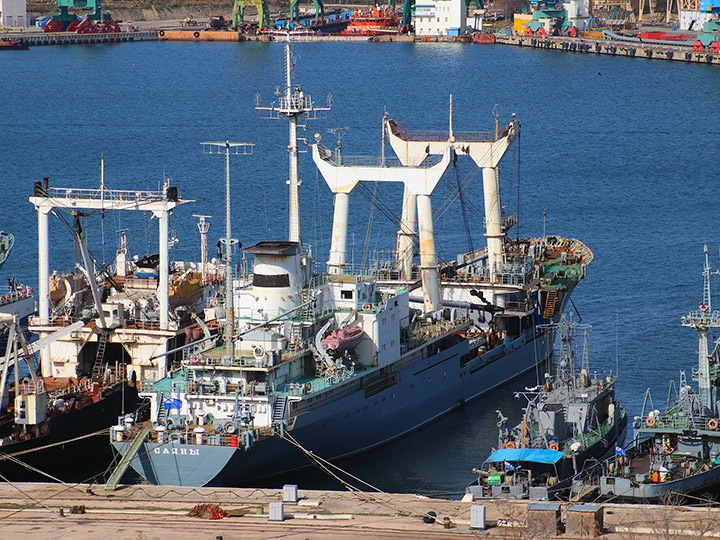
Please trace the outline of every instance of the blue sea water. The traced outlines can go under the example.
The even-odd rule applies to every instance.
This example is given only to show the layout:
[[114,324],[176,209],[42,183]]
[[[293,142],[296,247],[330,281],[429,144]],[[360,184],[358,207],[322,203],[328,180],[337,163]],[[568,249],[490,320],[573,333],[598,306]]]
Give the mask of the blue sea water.
[[[501,104],[503,122],[514,112],[522,123],[522,136],[501,167],[502,196],[508,211],[521,214],[520,235],[557,234],[581,239],[596,255],[572,299],[583,321],[593,325],[591,366],[599,370],[619,369],[618,397],[632,416],[639,414],[645,389],[652,387],[655,408],[663,408],[669,379],[696,365],[697,337],[678,320],[702,299],[703,243],[708,243],[713,263],[720,264],[715,153],[720,132],[720,69],[710,66],[466,44],[408,43],[297,43],[295,78],[319,105],[332,93],[333,109],[325,120],[309,122],[305,137],[320,133],[326,146],[333,147],[336,139],[330,128],[349,127],[342,141],[345,154],[379,154],[381,118],[384,110],[411,129],[447,129],[450,92],[454,95],[456,130],[492,130],[494,105]],[[16,235],[16,244],[0,278],[14,276],[34,286],[37,282],[36,215],[28,200],[34,182],[47,175],[54,186],[98,188],[100,154],[105,156],[105,184],[114,189],[158,189],[165,175],[172,178],[182,197],[196,201],[175,211],[170,226],[179,240],[172,258],[198,259],[199,237],[192,214],[212,215],[211,246],[223,233],[224,159],[202,154],[201,140],[249,141],[256,144],[254,156],[233,158],[233,234],[246,246],[265,238],[284,239],[287,233],[287,122],[258,119],[254,103],[269,104],[282,80],[282,46],[277,43],[143,43],[52,47],[0,55],[0,188],[4,194],[0,228]],[[518,420],[522,403],[512,398],[513,389],[535,383],[532,377],[488,398],[481,399],[412,435],[376,451],[344,462],[343,466],[381,488],[393,491],[454,492],[472,479],[470,469],[482,462],[496,436],[496,408]],[[112,260],[117,229],[130,228],[131,252],[144,255],[157,246],[157,223],[147,215],[109,214],[84,219],[94,255],[102,260]],[[328,256],[333,200],[307,153],[302,155],[303,241],[312,244],[320,262]],[[449,260],[469,246],[460,208],[456,203],[436,224],[441,260]],[[351,199],[350,243],[354,262],[362,261],[370,203],[359,191]],[[51,221],[52,268],[69,269],[75,258],[69,233],[58,219]],[[369,249],[392,249],[396,227],[377,209],[374,214]],[[482,242],[482,185],[477,180],[468,191],[468,207],[475,246]],[[438,188],[432,202],[436,211],[460,179],[472,173],[473,165],[462,161]],[[379,186],[378,195],[399,216],[401,191],[397,186]],[[316,472],[296,477],[303,487],[338,486]]]

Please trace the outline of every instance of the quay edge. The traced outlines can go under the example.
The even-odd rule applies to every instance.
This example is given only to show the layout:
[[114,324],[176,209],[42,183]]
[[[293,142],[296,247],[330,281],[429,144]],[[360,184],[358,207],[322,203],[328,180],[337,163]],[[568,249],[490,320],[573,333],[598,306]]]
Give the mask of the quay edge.
[[[524,538],[528,501],[511,501],[493,500],[485,502],[488,530],[470,530],[471,502],[427,497],[413,494],[357,493],[346,491],[320,491],[298,490],[298,503],[284,503],[285,522],[269,522],[269,503],[283,501],[283,489],[233,489],[199,488],[191,490],[172,490],[165,487],[141,485],[127,486],[111,494],[106,494],[101,486],[79,486],[73,490],[61,484],[26,483],[15,485],[4,483],[0,485],[0,518],[3,522],[3,533],[9,538],[55,538],[63,540],[101,537],[105,540],[118,540],[130,538],[157,538],[149,530],[162,530],[162,537],[178,539],[219,538],[245,539],[281,535],[303,535],[316,540],[342,538],[400,539],[474,537],[481,535],[493,538]],[[720,509],[691,507],[618,504],[603,504],[604,519],[603,528],[595,538],[618,540],[631,536],[637,539],[665,537],[699,537],[698,532],[705,531],[704,537],[719,537]],[[217,520],[193,518],[186,515],[194,506],[203,503],[218,505],[232,516]],[[439,517],[435,523],[425,523],[421,517],[432,510]],[[561,514],[565,520],[571,503],[562,503]],[[442,524],[446,516],[450,523],[448,529]],[[507,526],[498,526],[498,520],[506,520]],[[42,507],[34,503],[43,500]]]
[[656,44],[649,45],[640,43],[590,39],[586,38],[541,38],[530,36],[495,34],[495,43],[498,44],[566,52],[629,57],[634,58],[720,65],[720,54],[703,51],[692,51],[689,47],[667,46],[663,46]]

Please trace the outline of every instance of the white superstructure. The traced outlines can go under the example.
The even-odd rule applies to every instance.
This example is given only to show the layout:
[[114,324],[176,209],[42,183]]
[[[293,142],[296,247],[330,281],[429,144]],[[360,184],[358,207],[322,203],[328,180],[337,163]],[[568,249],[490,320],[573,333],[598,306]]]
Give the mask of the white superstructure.
[[458,29],[464,26],[465,18],[464,19],[465,5],[463,0],[428,0],[415,4],[414,20],[415,36],[448,36],[450,29]]

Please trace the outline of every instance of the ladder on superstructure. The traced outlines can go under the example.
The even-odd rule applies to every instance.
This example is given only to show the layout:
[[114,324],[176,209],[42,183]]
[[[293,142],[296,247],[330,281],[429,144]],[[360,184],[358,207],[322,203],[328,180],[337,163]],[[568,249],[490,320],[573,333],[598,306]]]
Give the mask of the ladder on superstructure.
[[547,292],[546,302],[543,315],[545,319],[552,319],[556,314],[556,308],[558,296],[557,290],[552,289]]
[[303,288],[301,294],[301,303],[302,307],[299,313],[300,318],[305,319],[311,319],[314,313],[313,306],[311,301],[312,297],[309,288]]
[[101,331],[98,337],[96,356],[92,371],[92,376],[93,380],[102,379],[104,374],[104,358],[107,345],[109,338],[109,333],[106,331]]

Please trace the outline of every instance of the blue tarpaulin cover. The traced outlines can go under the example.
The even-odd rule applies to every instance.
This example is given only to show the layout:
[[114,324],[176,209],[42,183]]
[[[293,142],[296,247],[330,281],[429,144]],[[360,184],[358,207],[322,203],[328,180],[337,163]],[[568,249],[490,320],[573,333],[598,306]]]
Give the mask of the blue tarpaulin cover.
[[542,463],[551,464],[555,464],[564,456],[564,452],[545,449],[537,449],[522,448],[518,449],[501,449],[494,452],[484,463],[497,462],[516,462],[521,461]]

